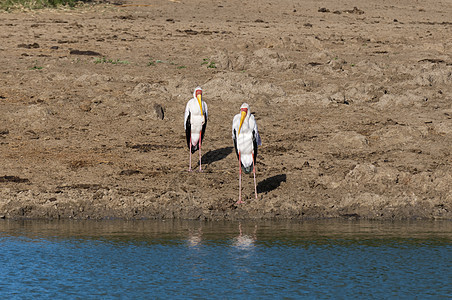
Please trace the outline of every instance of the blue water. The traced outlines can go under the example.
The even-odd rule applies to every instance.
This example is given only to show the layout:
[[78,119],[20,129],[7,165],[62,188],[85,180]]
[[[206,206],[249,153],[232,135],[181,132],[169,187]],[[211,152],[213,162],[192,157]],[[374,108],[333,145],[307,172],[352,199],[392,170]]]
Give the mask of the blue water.
[[50,222],[1,220],[0,225],[0,292],[1,298],[37,299],[50,298],[83,299],[194,298],[261,298],[341,298],[452,299],[452,222],[407,222],[391,223],[350,221],[282,222],[223,222],[219,223],[156,221],[122,222],[118,221]]

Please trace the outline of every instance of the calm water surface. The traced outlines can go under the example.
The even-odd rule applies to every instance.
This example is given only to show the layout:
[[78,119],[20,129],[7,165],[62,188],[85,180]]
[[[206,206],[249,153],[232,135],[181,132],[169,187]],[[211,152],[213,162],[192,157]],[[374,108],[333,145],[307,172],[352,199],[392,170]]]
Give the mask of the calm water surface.
[[114,298],[285,298],[417,298],[452,299],[452,222],[373,222],[351,221],[273,222],[218,222],[160,221],[18,221],[0,220],[0,294],[4,299],[69,298],[109,299]]

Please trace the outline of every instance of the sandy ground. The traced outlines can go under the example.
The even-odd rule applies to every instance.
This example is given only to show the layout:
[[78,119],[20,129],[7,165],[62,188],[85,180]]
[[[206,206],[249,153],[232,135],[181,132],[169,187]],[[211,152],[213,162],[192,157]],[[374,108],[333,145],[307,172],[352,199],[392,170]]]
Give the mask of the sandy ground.
[[[104,218],[265,219],[355,218],[378,219],[452,219],[452,2],[436,0],[307,1],[271,0],[244,1],[158,0],[129,0],[123,6],[102,4],[71,10],[43,10],[28,12],[0,13],[0,218],[49,218],[100,219]],[[253,177],[243,177],[243,194],[247,203],[238,206],[238,166],[231,138],[231,122],[243,102],[249,103],[258,123],[263,144],[259,149],[257,166],[258,200],[254,199]],[[197,85],[202,86],[209,109],[209,119],[202,152],[203,173],[187,172],[189,158],[183,126],[184,108]]]

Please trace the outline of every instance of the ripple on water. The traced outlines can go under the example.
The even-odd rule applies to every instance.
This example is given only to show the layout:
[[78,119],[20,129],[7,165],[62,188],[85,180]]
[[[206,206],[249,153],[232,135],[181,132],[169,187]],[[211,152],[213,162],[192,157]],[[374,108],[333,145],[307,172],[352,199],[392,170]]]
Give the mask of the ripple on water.
[[131,221],[76,222],[62,221],[50,222],[0,220],[1,268],[0,295],[6,297],[42,298],[55,297],[90,298],[187,297],[231,298],[248,297],[252,298],[299,297],[370,297],[374,298],[401,297],[449,297],[452,293],[450,286],[452,270],[452,227],[450,222],[401,222],[395,223],[347,221],[285,222],[235,222]]

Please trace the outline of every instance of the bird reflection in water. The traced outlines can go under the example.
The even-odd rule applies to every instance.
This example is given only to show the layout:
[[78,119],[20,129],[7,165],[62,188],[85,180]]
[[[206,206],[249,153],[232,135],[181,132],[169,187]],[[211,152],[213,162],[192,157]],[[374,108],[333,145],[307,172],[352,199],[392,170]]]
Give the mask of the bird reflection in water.
[[200,226],[199,229],[189,229],[189,234],[187,239],[187,243],[189,247],[197,247],[201,245],[202,239],[202,229]]
[[245,234],[243,234],[242,227],[241,223],[239,223],[239,236],[235,237],[232,242],[233,246],[239,249],[246,250],[250,250],[254,248],[255,247],[255,243],[257,240],[256,235],[257,229],[257,225],[255,225],[253,232],[251,235]]

